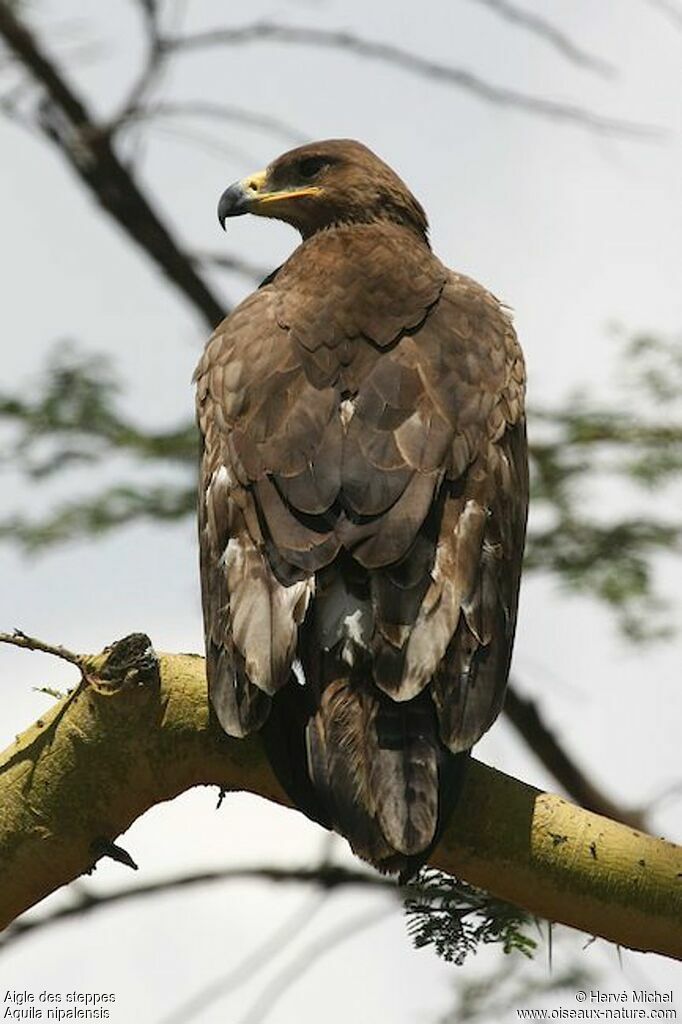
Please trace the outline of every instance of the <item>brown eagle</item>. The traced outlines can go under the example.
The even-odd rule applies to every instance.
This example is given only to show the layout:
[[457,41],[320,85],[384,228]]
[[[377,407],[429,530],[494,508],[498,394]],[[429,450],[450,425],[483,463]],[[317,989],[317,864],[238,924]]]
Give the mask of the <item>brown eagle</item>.
[[288,260],[222,322],[211,336],[196,372],[198,420],[203,442],[199,504],[202,589],[210,700],[224,731],[239,738],[260,729],[274,768],[293,801],[311,817],[345,835],[356,852],[383,870],[410,873],[427,857],[456,798],[468,752],[499,714],[503,699],[514,636],[528,494],[523,359],[509,315],[494,296],[473,280],[446,268],[430,250],[426,213],[398,176],[365,146],[350,140],[329,140],[297,148],[223,192],[218,209],[220,220],[247,213],[278,218],[298,229],[303,240]]

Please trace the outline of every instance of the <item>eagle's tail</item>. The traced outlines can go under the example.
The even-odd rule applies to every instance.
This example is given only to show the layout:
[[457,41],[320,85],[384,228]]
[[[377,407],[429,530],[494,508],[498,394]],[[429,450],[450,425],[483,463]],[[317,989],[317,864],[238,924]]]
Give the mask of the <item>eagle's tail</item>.
[[[414,873],[433,848],[459,794],[468,753],[453,755],[441,740],[436,707],[428,686],[410,700],[396,700],[376,684],[377,667],[372,638],[377,635],[376,612],[371,594],[371,579],[349,556],[341,556],[334,565],[316,576],[314,598],[298,634],[297,653],[305,685],[299,685],[293,673],[287,685],[275,696],[263,733],[271,763],[292,800],[310,817],[346,836],[355,853],[387,872]],[[395,622],[410,619],[404,607],[393,608]]]
[[[402,878],[410,877],[429,856],[458,797],[468,753],[454,756],[439,741],[435,709],[427,692],[410,701],[397,703],[371,685],[342,677],[331,680],[323,689],[315,708],[306,710],[306,689],[291,681],[278,714],[277,700],[265,729],[265,740],[274,769],[294,802],[310,817],[346,836],[354,852],[385,872],[400,873]],[[298,700],[298,713],[294,713],[293,700]]]

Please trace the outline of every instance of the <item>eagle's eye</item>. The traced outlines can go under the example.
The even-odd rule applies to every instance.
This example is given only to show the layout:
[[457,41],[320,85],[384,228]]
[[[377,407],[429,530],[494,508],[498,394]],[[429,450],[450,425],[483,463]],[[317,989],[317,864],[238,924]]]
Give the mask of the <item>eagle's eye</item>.
[[328,161],[322,157],[310,157],[301,160],[298,164],[297,171],[300,178],[307,180],[314,178],[321,170],[328,166]]

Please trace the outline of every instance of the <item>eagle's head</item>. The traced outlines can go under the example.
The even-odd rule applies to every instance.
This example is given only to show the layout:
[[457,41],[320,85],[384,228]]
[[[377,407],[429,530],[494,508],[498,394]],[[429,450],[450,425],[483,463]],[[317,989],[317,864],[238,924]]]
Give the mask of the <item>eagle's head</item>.
[[428,225],[423,208],[396,173],[364,145],[352,140],[339,139],[311,143],[292,150],[277,158],[265,169],[230,185],[221,196],[218,207],[218,217],[223,228],[227,218],[247,213],[279,219],[293,225],[305,239],[321,230],[337,225],[386,221],[402,224],[426,240]]

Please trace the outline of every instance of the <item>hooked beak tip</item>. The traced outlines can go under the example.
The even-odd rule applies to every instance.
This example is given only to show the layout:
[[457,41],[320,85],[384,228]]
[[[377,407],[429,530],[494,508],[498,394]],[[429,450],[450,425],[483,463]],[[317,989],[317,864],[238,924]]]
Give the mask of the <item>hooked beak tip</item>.
[[218,219],[221,226],[226,231],[225,222],[227,218],[242,215],[248,212],[249,206],[250,195],[241,182],[236,182],[228,187],[223,193],[220,198],[217,211]]

